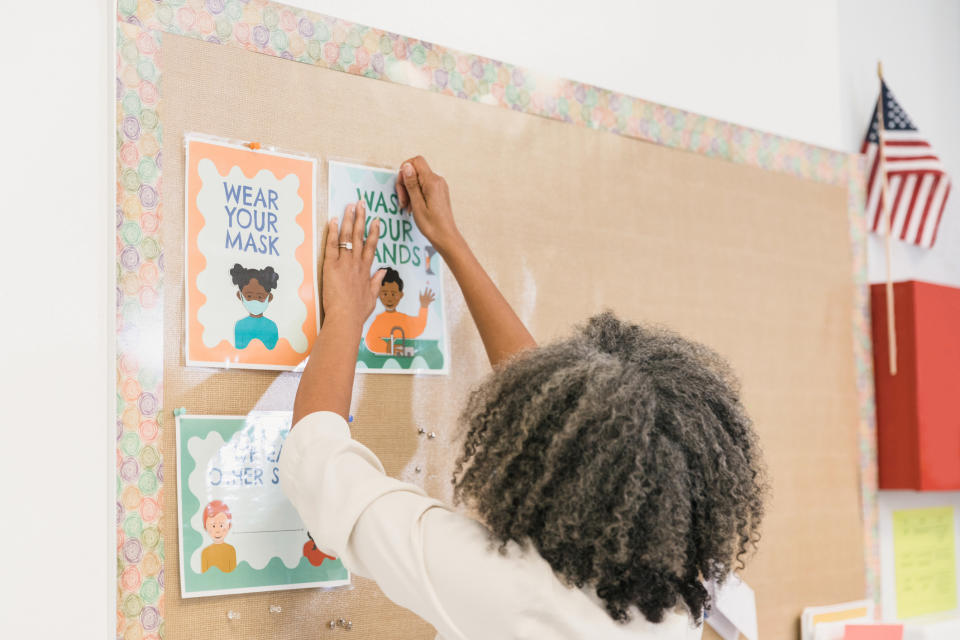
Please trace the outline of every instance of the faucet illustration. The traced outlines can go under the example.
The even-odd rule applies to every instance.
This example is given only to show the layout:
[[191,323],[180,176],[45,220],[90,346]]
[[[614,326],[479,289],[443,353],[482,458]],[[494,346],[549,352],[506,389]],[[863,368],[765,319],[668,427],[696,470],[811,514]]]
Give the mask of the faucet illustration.
[[[405,355],[405,330],[400,326],[393,326],[390,331],[390,351],[392,355]],[[400,334],[400,353],[398,354],[395,345],[395,334],[398,330]]]

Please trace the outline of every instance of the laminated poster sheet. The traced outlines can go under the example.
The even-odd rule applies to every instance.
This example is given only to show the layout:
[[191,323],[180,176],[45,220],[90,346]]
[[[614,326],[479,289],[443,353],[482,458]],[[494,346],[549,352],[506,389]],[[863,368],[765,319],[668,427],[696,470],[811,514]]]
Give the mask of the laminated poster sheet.
[[186,153],[186,284],[186,364],[232,368],[294,369],[304,361],[318,331],[318,298],[315,204],[317,161],[312,158],[250,148],[189,134],[185,139]]
[[335,587],[350,584],[350,574],[339,560],[318,549],[292,504],[286,498],[279,485],[278,462],[283,443],[290,430],[292,413],[288,412],[252,412],[246,416],[182,415],[177,417],[178,506],[180,534],[181,594],[183,598],[311,587]]
[[450,355],[445,321],[441,258],[416,225],[411,211],[400,208],[395,186],[397,171],[362,165],[330,161],[328,177],[328,211],[331,219],[335,217],[342,223],[345,207],[362,200],[367,210],[366,235],[373,220],[379,219],[381,234],[371,272],[384,267],[388,270],[381,287],[376,309],[366,321],[357,362],[357,371],[375,373],[409,373],[448,374]]

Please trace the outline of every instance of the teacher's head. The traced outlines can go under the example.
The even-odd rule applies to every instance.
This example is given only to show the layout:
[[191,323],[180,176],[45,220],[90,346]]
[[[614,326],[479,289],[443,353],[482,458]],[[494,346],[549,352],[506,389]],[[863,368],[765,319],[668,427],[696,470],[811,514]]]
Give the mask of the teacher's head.
[[533,546],[567,584],[594,587],[613,619],[627,620],[634,605],[651,622],[659,622],[665,613],[684,604],[695,618],[702,617],[708,596],[701,579],[725,578],[757,541],[767,489],[757,439],[739,399],[739,390],[722,358],[707,348],[668,332],[621,321],[609,312],[594,317],[568,339],[522,353],[497,370],[472,394],[462,417],[469,430],[454,478],[456,497],[477,511],[504,548],[510,541]]

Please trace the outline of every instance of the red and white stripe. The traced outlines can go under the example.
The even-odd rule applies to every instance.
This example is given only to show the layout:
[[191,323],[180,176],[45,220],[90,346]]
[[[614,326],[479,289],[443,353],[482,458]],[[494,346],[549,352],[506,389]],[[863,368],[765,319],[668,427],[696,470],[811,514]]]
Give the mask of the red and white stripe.
[[[884,161],[888,183],[888,194],[890,199],[891,236],[926,248],[932,247],[936,240],[938,228],[951,186],[950,181],[941,162],[927,142],[919,136],[917,131],[884,131]],[[866,215],[872,231],[879,233],[885,233],[880,166],[877,143],[865,144],[863,151],[867,156],[868,177]]]

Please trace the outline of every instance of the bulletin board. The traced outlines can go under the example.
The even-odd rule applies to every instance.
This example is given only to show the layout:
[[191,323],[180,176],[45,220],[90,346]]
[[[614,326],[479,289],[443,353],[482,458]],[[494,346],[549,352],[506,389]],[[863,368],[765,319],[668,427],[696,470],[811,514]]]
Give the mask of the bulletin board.
[[[120,2],[118,54],[118,343],[118,637],[296,638],[337,637],[345,631],[326,627],[332,619],[351,620],[353,638],[434,638],[433,628],[387,600],[372,582],[356,577],[352,590],[303,590],[183,600],[179,595],[173,408],[185,407],[191,413],[235,414],[292,407],[298,373],[185,368],[183,345],[183,136],[187,131],[252,141],[310,155],[388,166],[420,152],[448,179],[460,228],[535,337],[542,342],[561,337],[591,314],[610,307],[623,317],[666,325],[721,352],[742,379],[744,400],[759,433],[774,489],[760,547],[743,576],[756,592],[761,637],[798,637],[801,607],[860,598],[873,593],[875,479],[863,244],[861,165],[853,158],[583,85],[535,76],[519,68],[261,0],[214,2]],[[489,370],[482,346],[454,281],[445,281],[452,359],[450,376],[358,376],[352,412],[354,435],[380,455],[388,473],[421,485],[432,495],[449,501],[452,464],[458,449],[457,415],[469,388]],[[418,435],[418,426],[439,434],[432,440]],[[318,202],[326,201],[322,177]]]

